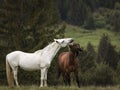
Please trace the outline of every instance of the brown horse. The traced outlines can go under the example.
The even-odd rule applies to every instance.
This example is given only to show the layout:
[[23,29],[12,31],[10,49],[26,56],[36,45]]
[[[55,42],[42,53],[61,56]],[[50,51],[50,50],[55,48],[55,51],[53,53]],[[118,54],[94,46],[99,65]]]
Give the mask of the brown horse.
[[70,74],[72,72],[74,72],[76,79],[76,81],[79,88],[80,86],[80,84],[78,76],[78,57],[79,51],[82,51],[82,49],[81,49],[79,44],[74,43],[73,45],[69,45],[70,51],[68,52],[63,52],[59,55],[58,66],[58,78],[59,78],[61,74],[62,74],[64,82],[65,82],[65,84],[70,86],[71,85]]

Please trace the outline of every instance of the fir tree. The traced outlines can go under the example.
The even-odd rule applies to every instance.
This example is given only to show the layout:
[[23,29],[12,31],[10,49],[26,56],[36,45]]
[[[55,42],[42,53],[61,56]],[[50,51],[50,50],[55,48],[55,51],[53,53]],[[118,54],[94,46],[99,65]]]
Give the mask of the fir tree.
[[115,49],[115,45],[114,47],[110,42],[110,40],[107,35],[103,35],[103,36],[100,41],[100,43],[98,48],[98,52],[97,59],[98,63],[102,63],[101,62],[108,64],[110,67],[115,68],[116,68],[117,64],[119,60],[118,54]]

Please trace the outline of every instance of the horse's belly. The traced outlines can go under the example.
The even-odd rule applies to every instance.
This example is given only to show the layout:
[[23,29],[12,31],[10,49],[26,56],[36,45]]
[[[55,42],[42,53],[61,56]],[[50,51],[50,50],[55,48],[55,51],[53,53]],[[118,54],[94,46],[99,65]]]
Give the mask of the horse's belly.
[[22,70],[31,71],[40,70],[40,69],[39,65],[33,65],[27,66],[29,65],[20,64],[20,66],[19,64],[20,68],[24,69]]
[[33,60],[29,59],[23,59],[19,61],[19,66],[23,69],[28,71],[39,70],[40,68],[39,61],[34,59]]

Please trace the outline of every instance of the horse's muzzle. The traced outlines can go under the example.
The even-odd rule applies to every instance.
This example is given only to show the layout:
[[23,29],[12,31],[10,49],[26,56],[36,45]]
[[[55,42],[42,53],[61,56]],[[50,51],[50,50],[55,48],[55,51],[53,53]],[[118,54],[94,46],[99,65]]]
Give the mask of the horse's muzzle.
[[70,43],[71,43],[75,40],[71,39]]
[[80,48],[79,51],[82,52],[83,52],[83,49]]

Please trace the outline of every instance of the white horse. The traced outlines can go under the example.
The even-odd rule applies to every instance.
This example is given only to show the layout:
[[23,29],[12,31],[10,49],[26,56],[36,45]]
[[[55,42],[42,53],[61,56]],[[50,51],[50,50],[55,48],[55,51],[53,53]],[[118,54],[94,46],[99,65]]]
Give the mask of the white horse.
[[[33,53],[27,53],[20,51],[16,51],[9,53],[6,57],[6,71],[8,83],[10,87],[14,87],[14,79],[16,84],[19,88],[19,86],[17,78],[18,66],[23,69],[29,71],[37,70],[41,70],[41,83],[40,87],[47,86],[47,75],[48,69],[50,66],[52,60],[55,56],[57,52],[58,52],[61,47],[65,47],[74,40],[71,38],[67,38],[63,39],[54,39],[54,42],[53,42],[44,48]],[[13,70],[13,74],[12,72]]]

